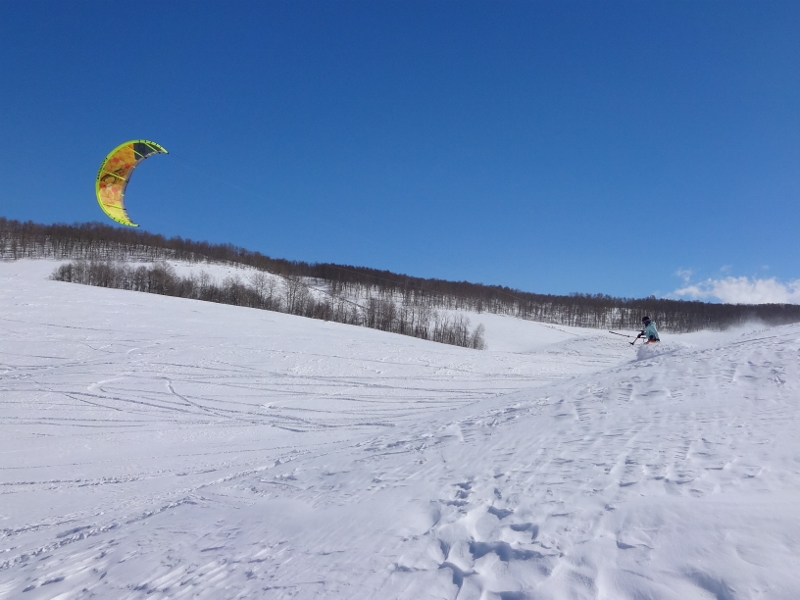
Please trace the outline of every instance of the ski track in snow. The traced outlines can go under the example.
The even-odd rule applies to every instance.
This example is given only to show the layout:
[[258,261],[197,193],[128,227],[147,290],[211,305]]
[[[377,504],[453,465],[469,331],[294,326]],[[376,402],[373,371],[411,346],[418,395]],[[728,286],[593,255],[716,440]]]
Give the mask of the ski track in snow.
[[491,315],[470,315],[474,324],[485,322],[491,351],[471,351],[359,328],[246,309],[47,281],[55,263],[46,260],[0,264],[0,598],[273,598],[632,599],[788,599],[800,596],[800,444],[797,439],[800,357],[800,326],[715,336],[714,343],[698,344],[702,336],[672,336],[650,357],[605,333],[544,326]]

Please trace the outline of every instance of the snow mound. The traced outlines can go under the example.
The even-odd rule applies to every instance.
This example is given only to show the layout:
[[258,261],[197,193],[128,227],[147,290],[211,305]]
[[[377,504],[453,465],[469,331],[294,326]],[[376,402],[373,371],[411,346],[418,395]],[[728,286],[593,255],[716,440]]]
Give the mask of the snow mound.
[[696,347],[692,344],[685,343],[669,340],[671,341],[661,341],[657,343],[643,343],[636,346],[636,360],[641,361],[686,350],[690,350]]

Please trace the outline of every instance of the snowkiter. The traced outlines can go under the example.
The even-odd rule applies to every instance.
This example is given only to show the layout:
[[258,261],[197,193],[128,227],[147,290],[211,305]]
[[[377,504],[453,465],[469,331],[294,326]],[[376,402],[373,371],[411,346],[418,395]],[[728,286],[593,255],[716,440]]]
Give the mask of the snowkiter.
[[643,338],[647,339],[645,343],[655,343],[660,341],[660,339],[656,327],[655,323],[651,320],[649,316],[643,316],[642,321],[644,328],[637,337],[636,339]]

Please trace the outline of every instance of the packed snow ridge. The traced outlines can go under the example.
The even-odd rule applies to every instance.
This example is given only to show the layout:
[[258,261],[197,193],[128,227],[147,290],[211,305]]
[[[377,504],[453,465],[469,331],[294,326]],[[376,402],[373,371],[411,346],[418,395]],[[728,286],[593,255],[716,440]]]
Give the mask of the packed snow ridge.
[[666,337],[659,354],[641,357],[623,338],[599,331],[550,326],[493,315],[471,315],[485,325],[489,351],[480,352],[378,331],[257,310],[50,281],[54,262],[25,260],[0,265],[0,598],[50,599],[285,598],[400,599],[793,599],[800,596],[800,439],[797,435],[800,376],[800,326]]

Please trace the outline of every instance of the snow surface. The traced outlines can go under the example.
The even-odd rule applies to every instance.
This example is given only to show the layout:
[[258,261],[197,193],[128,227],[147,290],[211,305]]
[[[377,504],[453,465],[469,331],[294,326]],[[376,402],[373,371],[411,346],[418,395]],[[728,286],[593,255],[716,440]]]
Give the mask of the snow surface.
[[800,440],[797,434],[800,363],[800,326],[666,338],[659,354],[644,358],[622,338],[605,332],[542,325],[495,315],[469,315],[473,324],[484,323],[490,350],[481,352],[361,328],[262,311],[46,280],[56,262],[20,261],[0,266],[0,598],[239,598],[678,599],[800,598]]

